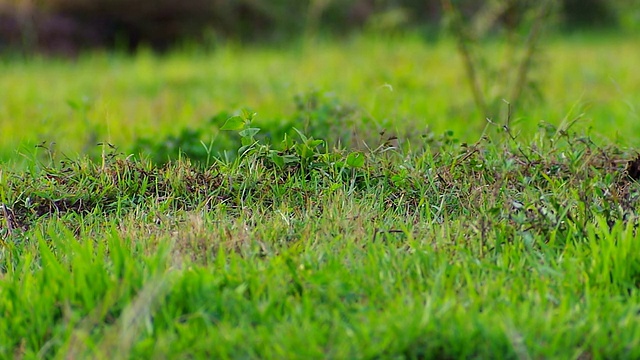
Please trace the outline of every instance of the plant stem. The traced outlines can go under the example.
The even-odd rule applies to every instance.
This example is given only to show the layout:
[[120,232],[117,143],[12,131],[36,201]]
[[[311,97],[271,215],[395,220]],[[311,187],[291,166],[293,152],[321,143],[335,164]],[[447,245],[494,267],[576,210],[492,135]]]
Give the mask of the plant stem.
[[454,7],[450,0],[442,0],[442,5],[445,12],[450,18],[452,22],[451,26],[457,41],[458,50],[462,58],[467,76],[472,92],[476,106],[483,113],[483,117],[490,117],[490,112],[483,94],[478,76],[472,56],[468,44],[468,40],[465,34],[464,28],[460,14]]

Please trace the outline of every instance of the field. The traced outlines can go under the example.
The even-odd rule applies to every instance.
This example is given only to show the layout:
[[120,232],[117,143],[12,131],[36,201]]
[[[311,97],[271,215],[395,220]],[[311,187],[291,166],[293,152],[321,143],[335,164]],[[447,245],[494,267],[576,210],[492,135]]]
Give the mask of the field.
[[[506,103],[489,123],[474,106],[454,43],[449,39],[426,41],[417,36],[388,37],[356,36],[338,41],[303,42],[279,48],[226,44],[209,51],[186,47],[161,56],[144,50],[135,55],[91,53],[74,60],[5,58],[0,61],[0,358],[408,358],[550,358],[640,358],[640,261],[638,225],[640,162],[635,149],[640,138],[640,41],[632,37],[590,34],[551,38],[545,43],[533,71],[541,98],[527,99],[509,115]],[[505,49],[491,41],[483,47],[498,63]],[[486,82],[500,82],[499,73]]]

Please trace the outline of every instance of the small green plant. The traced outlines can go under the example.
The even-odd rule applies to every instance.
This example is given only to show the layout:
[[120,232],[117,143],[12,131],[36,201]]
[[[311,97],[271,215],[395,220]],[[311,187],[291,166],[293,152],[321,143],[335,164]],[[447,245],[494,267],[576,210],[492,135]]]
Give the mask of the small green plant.
[[[148,157],[160,165],[184,157],[195,163],[208,167],[214,162],[220,160],[232,160],[258,150],[268,154],[270,159],[279,167],[296,162],[301,162],[307,165],[322,150],[358,147],[357,141],[375,142],[372,135],[367,133],[373,131],[364,120],[359,118],[359,112],[355,106],[346,105],[327,95],[313,92],[295,97],[296,111],[292,116],[284,121],[266,127],[255,127],[254,121],[257,114],[246,109],[233,116],[227,112],[221,112],[199,127],[182,129],[177,135],[171,134],[160,140],[145,137],[137,139],[130,151],[135,154],[141,154]],[[326,141],[307,137],[306,134],[312,133],[316,136],[325,139],[332,138],[330,146]],[[359,132],[358,139],[353,135]]]
[[223,158],[226,151],[231,150],[235,145],[237,139],[222,135],[218,132],[220,124],[227,120],[230,116],[228,112],[223,111],[215,115],[198,127],[191,127],[183,128],[177,135],[170,134],[160,140],[148,137],[142,137],[137,139],[131,148],[130,152],[137,155],[142,155],[149,158],[154,162],[158,164],[163,164],[183,158],[187,158],[191,161],[206,167],[210,166],[216,159]]
[[260,128],[252,127],[252,121],[257,114],[243,109],[242,115],[230,117],[221,128],[221,130],[226,130],[237,131],[239,136],[241,137],[241,146],[238,150],[238,156],[242,157],[256,146],[258,142],[256,141],[255,136],[260,132]]
[[308,137],[297,129],[293,128],[301,141],[297,141],[286,135],[282,142],[281,150],[271,149],[271,144],[266,140],[260,141],[255,138],[261,129],[255,126],[253,122],[257,114],[243,110],[241,115],[230,117],[221,128],[221,130],[234,131],[241,137],[241,145],[237,152],[240,159],[250,154],[255,156],[269,159],[273,164],[282,169],[290,165],[297,165],[304,169],[308,169],[313,160],[317,159],[321,154],[318,149],[325,141]]

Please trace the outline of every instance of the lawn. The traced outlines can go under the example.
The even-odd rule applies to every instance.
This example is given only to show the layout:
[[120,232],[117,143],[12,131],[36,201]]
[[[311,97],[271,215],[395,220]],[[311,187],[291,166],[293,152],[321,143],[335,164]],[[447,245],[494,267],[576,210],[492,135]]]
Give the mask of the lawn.
[[[96,150],[95,142],[108,141],[126,151],[138,137],[156,138],[178,133],[185,127],[196,127],[221,112],[235,112],[248,107],[257,113],[260,123],[268,124],[290,118],[295,109],[294,96],[316,91],[343,104],[356,106],[381,129],[421,131],[428,126],[438,133],[450,130],[466,141],[475,141],[486,123],[476,110],[454,44],[447,39],[428,42],[417,36],[379,38],[368,36],[356,36],[345,40],[291,45],[282,49],[223,45],[211,52],[193,50],[175,51],[164,57],[142,51],[133,57],[114,54],[88,54],[74,61],[43,59],[0,59],[0,88],[3,92],[0,108],[0,158],[8,162],[21,158],[17,153],[24,152],[43,141],[55,142],[59,150],[72,157]],[[514,119],[529,140],[541,120],[558,125],[567,115],[571,119],[583,113],[580,129],[592,128],[596,133],[631,146],[640,129],[637,105],[640,101],[640,74],[634,70],[640,59],[638,38],[594,35],[551,39],[542,46],[533,74],[544,100],[520,106]],[[506,55],[504,47],[487,44],[488,59],[498,63]],[[487,92],[502,78],[499,74],[488,80]],[[498,121],[504,121],[504,116],[496,115]]]
[[[640,205],[640,161],[634,162],[639,135],[640,77],[634,66],[640,62],[639,40],[615,35],[558,37],[546,41],[534,72],[543,100],[529,99],[508,118],[504,110],[488,123],[474,107],[454,44],[448,39],[428,41],[411,36],[386,38],[364,36],[271,48],[222,45],[210,52],[187,48],[161,56],[144,51],[134,55],[92,53],[73,60],[7,58],[0,61],[0,236],[0,358],[334,358],[338,359],[545,358],[640,358],[640,260],[637,210]],[[195,147],[201,158],[173,160],[168,142]],[[484,49],[499,60],[504,48],[488,42]]]

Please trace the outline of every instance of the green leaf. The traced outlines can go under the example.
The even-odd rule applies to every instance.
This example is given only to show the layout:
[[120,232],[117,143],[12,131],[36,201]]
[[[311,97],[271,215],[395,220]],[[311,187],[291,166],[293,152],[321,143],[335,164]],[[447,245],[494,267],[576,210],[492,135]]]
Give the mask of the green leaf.
[[284,138],[282,142],[282,147],[283,145],[284,150],[288,150],[294,147],[296,143],[294,140],[285,133]]
[[359,168],[364,166],[365,162],[365,158],[363,153],[357,152],[352,152],[347,156],[346,163],[349,167],[355,168]]
[[242,114],[241,116],[245,121],[250,122],[257,116],[257,113],[250,111],[246,109],[242,109]]
[[247,146],[255,143],[255,140],[251,139],[253,138],[246,137],[242,137],[241,139],[241,143],[243,146]]
[[253,149],[254,145],[254,143],[251,143],[251,144],[243,146],[239,148],[238,153],[239,156],[243,156],[245,155]]
[[293,130],[295,130],[297,132],[301,139],[303,143],[306,143],[308,140],[308,138],[300,131],[296,128],[293,128]]
[[248,128],[239,132],[238,134],[243,137],[252,137],[256,135],[261,129],[259,128]]
[[221,130],[230,130],[232,131],[237,130],[241,130],[245,127],[245,122],[241,117],[237,116],[232,116],[234,117],[229,118],[221,128]]
[[300,160],[297,156],[293,155],[285,155],[281,158],[283,158],[284,162],[288,164],[291,163],[298,163]]
[[324,141],[319,139],[313,140],[314,139],[309,139],[308,144],[309,147],[313,149],[314,148],[321,145],[323,142]]
[[406,182],[406,177],[402,175],[398,174],[396,174],[390,177],[391,180],[395,186],[400,187]]
[[275,152],[271,152],[269,156],[273,162],[275,164],[280,168],[284,168],[285,164],[285,162],[284,158]]
[[296,148],[296,151],[302,159],[307,159],[313,157],[314,153],[314,151],[305,144],[297,144],[295,150]]

